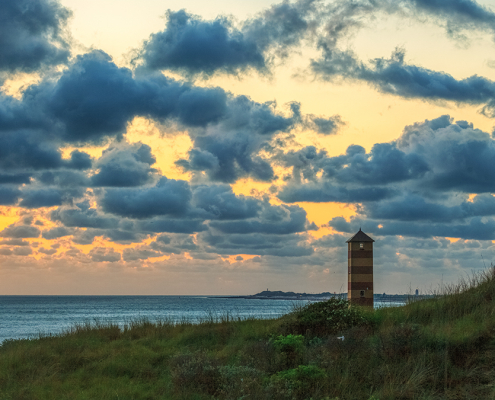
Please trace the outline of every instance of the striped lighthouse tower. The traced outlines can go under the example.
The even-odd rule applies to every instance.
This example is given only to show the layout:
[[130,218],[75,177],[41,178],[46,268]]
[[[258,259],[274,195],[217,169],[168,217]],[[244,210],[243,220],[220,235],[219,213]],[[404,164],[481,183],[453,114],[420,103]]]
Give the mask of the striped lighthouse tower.
[[351,239],[347,240],[348,246],[348,299],[351,304],[365,306],[373,307],[373,244],[374,240],[367,235],[360,229]]

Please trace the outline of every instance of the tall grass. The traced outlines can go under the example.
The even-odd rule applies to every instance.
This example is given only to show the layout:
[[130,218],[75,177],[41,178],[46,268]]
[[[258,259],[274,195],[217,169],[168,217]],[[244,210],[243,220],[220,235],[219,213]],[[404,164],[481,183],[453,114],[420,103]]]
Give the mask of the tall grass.
[[287,315],[273,320],[246,319],[230,314],[207,314],[200,322],[163,320],[153,322],[143,319],[128,321],[121,325],[109,322],[93,321],[75,325],[58,336],[6,341],[0,347],[0,400],[15,399],[317,399],[486,399],[495,398],[495,275],[492,269],[443,288],[441,296],[408,304],[402,307],[381,308],[373,311],[354,308],[338,299],[297,308]]

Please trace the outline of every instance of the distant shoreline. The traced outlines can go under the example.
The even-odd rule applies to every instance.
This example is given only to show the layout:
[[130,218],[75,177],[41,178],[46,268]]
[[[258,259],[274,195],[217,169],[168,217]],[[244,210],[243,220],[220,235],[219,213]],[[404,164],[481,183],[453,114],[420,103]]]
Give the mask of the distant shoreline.
[[[321,301],[328,300],[332,298],[340,298],[347,299],[347,293],[335,293],[325,292],[317,294],[300,293],[277,291],[264,291],[253,295],[235,296],[211,296],[218,298],[226,298],[249,299],[272,300],[291,300],[295,301],[302,300],[308,300]],[[374,294],[374,300],[384,302],[406,302],[412,300],[420,300],[435,297],[434,295],[420,295],[398,294],[387,294]]]

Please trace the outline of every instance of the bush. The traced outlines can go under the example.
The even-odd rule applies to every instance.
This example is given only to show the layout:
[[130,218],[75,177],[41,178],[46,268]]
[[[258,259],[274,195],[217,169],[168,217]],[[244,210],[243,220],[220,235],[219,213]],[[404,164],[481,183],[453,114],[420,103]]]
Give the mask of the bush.
[[350,306],[348,301],[343,299],[333,298],[327,301],[311,303],[295,313],[295,321],[289,324],[289,329],[296,333],[303,334],[309,334],[313,336],[333,334],[340,333],[352,327],[372,324],[370,320],[361,308]]
[[221,375],[218,366],[218,362],[210,357],[204,352],[180,354],[172,358],[170,365],[173,385],[177,392],[182,392],[186,391],[190,392],[197,391],[211,395],[213,395],[219,390],[221,379]]
[[317,396],[319,396],[326,379],[326,374],[324,370],[312,365],[300,365],[296,368],[282,371],[271,377],[269,390],[272,398],[279,399],[306,399],[310,397],[316,396],[316,398],[322,398]]
[[235,400],[245,398],[258,398],[263,397],[263,391],[264,391],[262,383],[264,374],[260,371],[246,366],[224,366],[219,368],[221,379],[221,385],[220,394],[222,398],[229,400]]
[[274,339],[273,343],[276,349],[285,354],[286,358],[286,367],[292,367],[296,365],[299,358],[304,349],[304,337],[301,335],[294,335],[290,334],[286,336],[281,335]]

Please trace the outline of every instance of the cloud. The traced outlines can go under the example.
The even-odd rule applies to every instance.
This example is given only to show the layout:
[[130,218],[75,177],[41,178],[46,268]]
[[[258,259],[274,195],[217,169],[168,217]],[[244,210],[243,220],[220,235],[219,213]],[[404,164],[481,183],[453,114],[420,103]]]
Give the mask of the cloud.
[[201,185],[194,187],[193,192],[192,204],[197,207],[206,211],[207,213],[206,217],[221,220],[235,220],[256,217],[262,206],[260,201],[246,196],[236,196],[233,192],[231,187],[227,185]]
[[351,233],[356,232],[360,227],[369,234],[383,236],[404,236],[424,238],[441,237],[461,238],[471,240],[495,240],[495,219],[484,219],[480,217],[471,218],[467,222],[447,224],[443,223],[417,222],[413,222],[405,223],[401,221],[364,220],[358,217],[348,222],[339,217],[335,217],[328,224],[337,231]]
[[128,262],[131,261],[146,260],[150,258],[162,257],[160,256],[164,255],[160,253],[153,250],[148,249],[144,248],[128,248],[123,250],[123,257],[124,261]]
[[22,200],[19,205],[20,207],[29,208],[51,207],[53,206],[62,205],[63,199],[63,194],[61,191],[54,189],[42,189],[38,190],[30,190],[22,192]]
[[91,183],[86,174],[79,171],[70,171],[61,169],[63,170],[47,171],[38,173],[34,175],[35,179],[35,183],[39,185],[59,187],[64,189],[71,188],[73,189],[78,188],[87,187],[91,185]]
[[20,226],[11,225],[0,232],[0,236],[2,237],[18,239],[27,238],[38,238],[41,233],[39,229],[33,226],[19,225]]
[[204,21],[183,11],[173,12],[169,10],[166,15],[167,23],[164,31],[151,35],[144,45],[140,56],[143,60],[146,67],[151,69],[183,71],[187,74],[203,74],[210,75],[217,71],[234,74],[252,68],[262,71],[265,69],[265,60],[263,55],[255,42],[245,37],[242,32],[232,27],[228,19],[224,18],[219,18],[213,21]]
[[406,6],[413,7],[423,14],[427,14],[437,19],[445,21],[447,30],[450,35],[455,37],[455,33],[462,29],[482,29],[494,31],[495,27],[495,14],[487,8],[474,1],[468,0],[436,0],[432,1],[426,0],[406,0],[401,2]]
[[33,72],[45,65],[57,65],[66,62],[70,54],[69,45],[64,37],[63,32],[68,19],[71,15],[70,11],[60,5],[57,1],[37,0],[5,0],[0,3],[0,15],[2,15],[2,22],[0,26],[0,70],[11,72],[21,71],[26,72]]
[[29,184],[30,182],[30,174],[26,173],[8,174],[6,174],[0,173],[0,184]]
[[103,151],[102,155],[95,164],[99,172],[91,177],[91,186],[122,187],[140,186],[151,182],[153,177],[152,174],[157,171],[150,167],[157,161],[151,153],[151,148],[147,145],[140,143],[128,144],[125,143],[113,144]]
[[72,235],[73,231],[64,227],[55,227],[57,228],[52,228],[48,230],[44,230],[42,233],[42,236],[44,239],[51,240],[66,236]]
[[380,187],[348,188],[344,185],[334,185],[328,182],[322,181],[316,183],[312,182],[299,185],[288,184],[276,195],[281,200],[288,203],[299,202],[331,202],[354,203],[376,201],[380,201],[388,198],[393,197],[397,194],[397,190],[392,188]]
[[193,236],[181,234],[177,234],[175,235],[161,235],[157,237],[155,241],[150,244],[150,247],[154,250],[158,251],[165,254],[180,254],[185,251],[190,252],[195,252],[199,250],[199,246],[195,242],[195,240]]
[[293,47],[297,47],[308,33],[317,1],[302,0],[294,3],[284,2],[273,6],[254,17],[243,22],[239,28],[235,27],[233,21],[225,17],[219,17],[212,21],[206,21],[183,10],[175,12],[169,10],[166,15],[167,19],[166,27],[163,31],[152,34],[137,53],[136,61],[140,60],[147,69],[178,71],[190,76],[199,75],[211,76],[215,73],[238,74],[253,69],[262,74],[268,74],[274,57],[285,58]]
[[292,116],[286,117],[275,112],[276,103],[270,102],[259,104],[244,96],[239,96],[228,100],[228,112],[218,124],[194,135],[194,147],[189,152],[189,160],[179,160],[175,163],[187,171],[204,171],[210,180],[228,183],[232,183],[241,178],[249,176],[256,180],[263,181],[271,181],[274,177],[274,172],[269,162],[258,155],[261,149],[266,146],[272,137],[279,132],[291,130],[301,120],[300,115],[292,110]]
[[185,233],[190,234],[207,230],[209,228],[204,223],[204,219],[176,218],[156,218],[136,222],[136,229],[143,232],[156,233],[168,232],[171,233]]
[[259,214],[259,218],[237,221],[212,221],[209,225],[219,231],[226,234],[246,234],[253,233],[276,234],[288,234],[306,231],[308,227],[306,217],[306,211],[298,206],[288,206],[284,205],[276,206],[267,205]]
[[17,188],[3,185],[0,185],[0,205],[15,205],[17,202],[20,196],[21,192]]
[[30,246],[30,243],[21,239],[10,239],[6,240],[1,240],[0,243],[1,245],[18,246]]
[[449,193],[457,191],[465,193],[483,193],[495,191],[495,168],[491,160],[495,157],[495,143],[488,133],[474,128],[472,124],[462,121],[454,122],[448,115],[414,124],[405,128],[403,134],[395,141],[388,143],[376,143],[368,154],[363,148],[355,145],[348,146],[346,154],[330,158],[325,152],[310,146],[297,151],[275,154],[274,160],[286,167],[292,167],[292,175],[288,179],[288,183],[278,192],[278,197],[285,202],[307,201],[318,202],[332,201],[353,203],[382,201],[399,195],[404,192],[417,192],[421,196],[433,195],[437,193]]
[[494,117],[495,82],[477,75],[459,80],[447,73],[434,71],[414,65],[409,65],[404,62],[405,52],[397,48],[390,59],[378,58],[370,61],[369,65],[358,60],[354,54],[348,51],[343,52],[336,49],[323,48],[323,57],[317,60],[312,60],[311,65],[312,70],[318,78],[329,81],[339,78],[358,80],[366,82],[381,92],[408,98],[417,98],[434,101],[443,100],[476,105],[483,105],[481,112],[487,116]]
[[162,177],[155,186],[136,189],[118,188],[110,188],[105,190],[103,197],[99,201],[104,211],[110,213],[124,217],[137,218],[149,218],[154,216],[169,215],[175,216],[183,214],[187,211],[192,196],[189,184],[185,181],[175,180]]
[[99,247],[95,247],[90,250],[89,254],[91,258],[92,261],[97,262],[116,262],[121,260],[121,254],[117,252],[114,249],[108,248]]
[[312,255],[314,251],[312,247],[305,241],[306,237],[301,235],[291,234],[282,235],[257,233],[253,234],[237,234],[221,235],[210,232],[206,232],[198,235],[199,241],[206,245],[206,251],[228,255],[244,254],[257,255],[269,255],[283,257],[299,257]]
[[[121,137],[126,130],[126,125],[136,116],[143,116],[161,121],[171,118],[190,126],[202,126],[219,120],[226,111],[226,93],[218,88],[200,88],[166,78],[162,74],[134,76],[131,70],[117,67],[108,55],[102,51],[95,50],[89,53],[77,56],[74,61],[58,80],[46,80],[27,89],[20,104],[7,98],[3,101],[12,109],[25,118],[22,122],[17,121],[16,125],[38,126],[50,131],[49,134],[69,143],[99,143],[109,137]],[[37,116],[33,121],[32,115]]]
[[50,213],[50,218],[54,221],[61,222],[64,226],[69,227],[93,228],[100,229],[117,229],[119,222],[117,218],[106,216],[98,213],[96,209],[84,207],[85,203],[79,203],[77,208],[58,208]]

